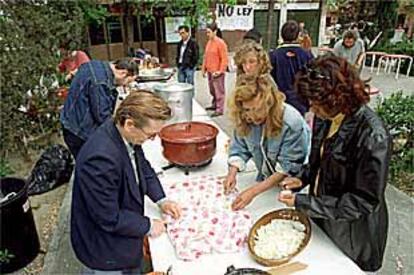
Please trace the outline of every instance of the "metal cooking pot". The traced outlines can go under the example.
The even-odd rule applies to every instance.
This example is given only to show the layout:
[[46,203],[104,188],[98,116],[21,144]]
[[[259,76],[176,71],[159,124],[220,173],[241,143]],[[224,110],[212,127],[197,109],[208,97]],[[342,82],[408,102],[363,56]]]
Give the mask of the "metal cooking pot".
[[215,154],[216,150],[216,137],[219,131],[216,127],[207,123],[199,122],[191,122],[187,123],[178,123],[165,126],[160,132],[160,136],[163,148],[163,154],[166,159],[172,163],[181,166],[187,167],[204,165],[210,161]]
[[160,96],[166,100],[171,108],[173,112],[173,117],[167,123],[190,122],[192,119],[192,101],[194,88],[193,85],[185,83],[162,83],[153,87],[155,92],[160,94]]

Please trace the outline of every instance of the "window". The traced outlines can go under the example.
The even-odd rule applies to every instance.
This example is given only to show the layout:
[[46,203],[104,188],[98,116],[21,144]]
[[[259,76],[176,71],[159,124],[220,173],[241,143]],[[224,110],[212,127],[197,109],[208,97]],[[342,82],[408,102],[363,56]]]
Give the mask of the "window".
[[122,27],[119,16],[111,16],[107,18],[106,21],[108,32],[109,43],[119,43],[123,42],[122,35]]
[[89,27],[89,32],[91,43],[91,45],[94,45],[105,44],[104,31],[103,24],[99,25],[91,24]]
[[99,26],[92,23],[89,27],[90,37],[91,41],[91,45],[96,45],[105,44],[104,27],[105,23],[108,31],[108,43],[119,43],[123,42],[122,37],[122,27],[119,16],[113,16],[106,18],[105,22]]
[[[144,17],[140,17],[141,28],[142,36],[142,41],[154,41],[156,40],[155,33],[155,21],[153,20],[150,21]],[[134,22],[133,27],[134,37],[134,41],[137,42],[139,41],[139,35],[137,17],[134,17],[133,22]]]

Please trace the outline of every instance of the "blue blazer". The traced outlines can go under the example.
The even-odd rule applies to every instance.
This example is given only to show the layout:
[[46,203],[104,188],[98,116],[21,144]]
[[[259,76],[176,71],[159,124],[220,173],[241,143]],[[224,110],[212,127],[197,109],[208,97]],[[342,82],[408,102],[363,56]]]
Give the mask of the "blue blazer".
[[143,237],[150,231],[150,219],[144,216],[144,195],[148,195],[152,201],[156,202],[166,196],[154,171],[145,157],[141,146],[136,146],[135,152],[138,158],[138,164],[139,186],[136,181],[132,165],[124,142],[112,119],[109,119],[94,132],[80,150],[76,163],[72,200],[71,223],[71,239],[73,248],[80,261],[90,268],[101,270],[120,270],[140,267],[142,258]]

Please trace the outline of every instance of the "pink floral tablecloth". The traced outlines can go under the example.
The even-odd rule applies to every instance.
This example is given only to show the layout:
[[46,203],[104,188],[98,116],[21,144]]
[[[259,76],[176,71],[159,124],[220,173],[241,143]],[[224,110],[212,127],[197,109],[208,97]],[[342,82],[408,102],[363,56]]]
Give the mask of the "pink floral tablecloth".
[[231,204],[237,195],[237,191],[228,195],[224,195],[222,180],[215,176],[202,176],[200,177],[190,178],[186,181],[167,184],[165,190],[168,198],[177,202],[182,206],[183,214],[179,220],[175,220],[168,216],[164,216],[168,223],[167,228],[167,232],[175,248],[178,258],[189,261],[199,258],[201,255],[215,252],[220,253],[234,253],[239,251],[245,245],[249,230],[252,224],[252,220],[250,215],[247,211],[243,210],[235,212],[231,210]]

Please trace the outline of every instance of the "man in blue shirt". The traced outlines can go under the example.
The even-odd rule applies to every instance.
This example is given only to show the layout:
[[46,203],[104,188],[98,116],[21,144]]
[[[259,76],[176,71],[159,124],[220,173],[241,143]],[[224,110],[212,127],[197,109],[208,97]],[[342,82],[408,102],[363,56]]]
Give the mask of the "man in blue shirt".
[[68,95],[61,113],[60,121],[62,125],[64,141],[75,158],[82,146],[99,125],[100,125],[108,118],[112,116],[115,106],[117,95],[116,87],[126,85],[135,80],[138,75],[138,65],[131,59],[121,59],[112,63],[95,60],[85,64],[80,67],[71,84]]
[[277,85],[280,91],[284,93],[286,97],[286,103],[288,103],[294,107],[303,115],[307,112],[309,108],[308,104],[297,95],[293,87],[296,73],[308,63],[313,57],[310,51],[303,49],[297,41],[299,33],[299,26],[297,22],[293,20],[289,20],[282,26],[281,35],[284,43],[277,48],[277,49],[270,53],[270,60],[273,68],[271,74]]

